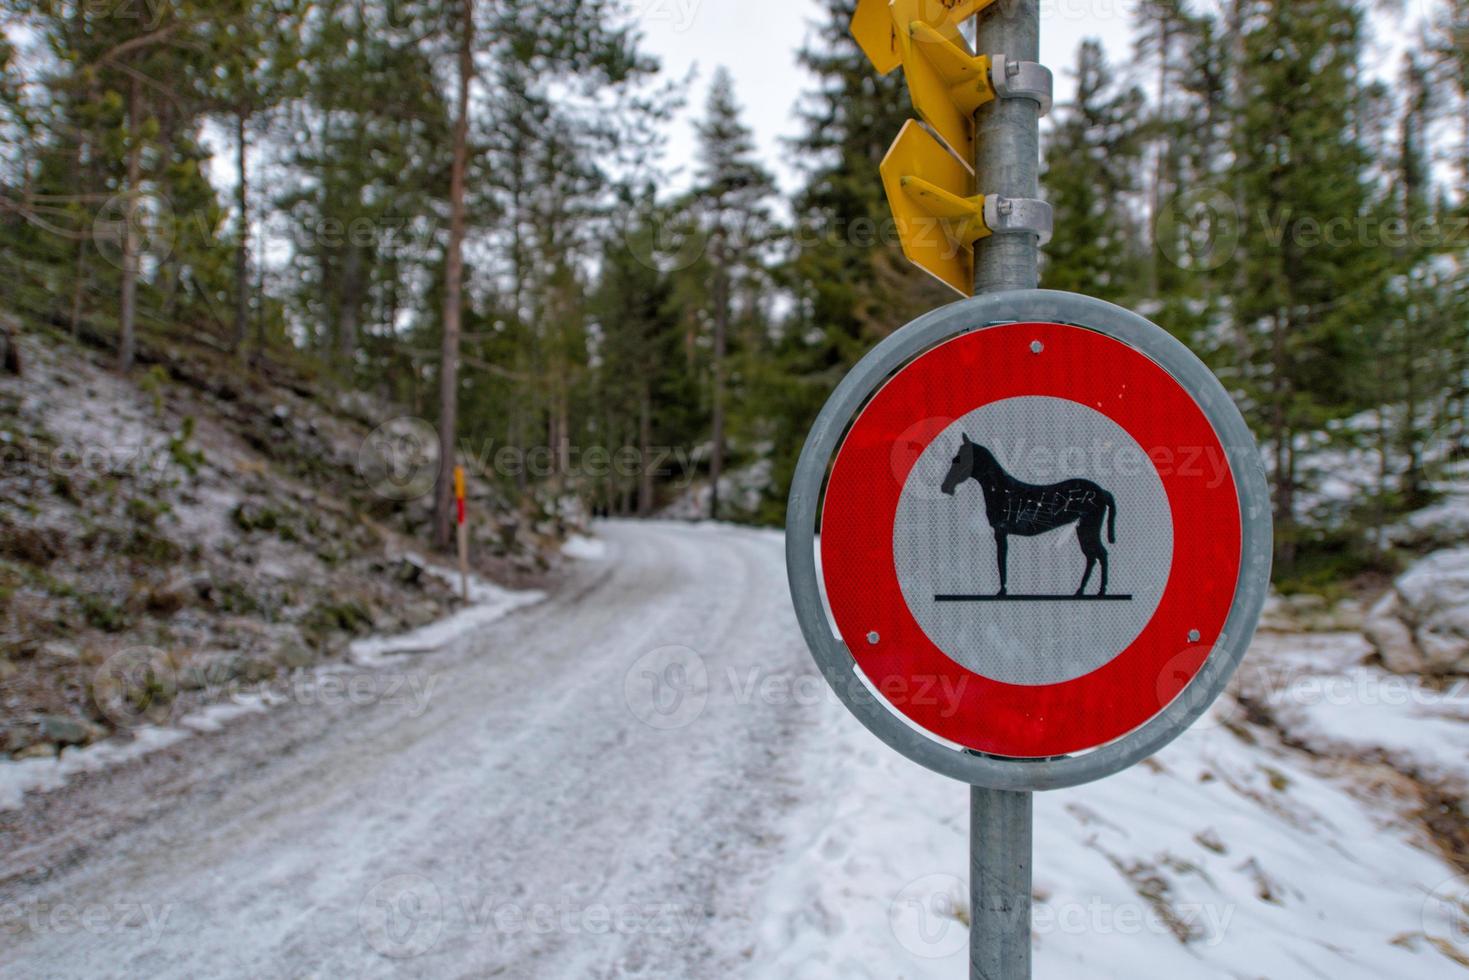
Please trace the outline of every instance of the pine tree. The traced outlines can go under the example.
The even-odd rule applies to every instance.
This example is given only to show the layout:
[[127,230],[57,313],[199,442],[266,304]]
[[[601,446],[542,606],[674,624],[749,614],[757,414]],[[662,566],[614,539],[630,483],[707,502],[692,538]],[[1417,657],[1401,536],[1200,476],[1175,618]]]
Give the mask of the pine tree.
[[1045,191],[1054,209],[1055,232],[1046,254],[1043,283],[1046,287],[1079,292],[1121,303],[1139,295],[1142,276],[1141,236],[1129,204],[1139,188],[1136,176],[1143,162],[1139,123],[1143,102],[1142,92],[1136,88],[1121,89],[1098,41],[1088,40],[1079,47],[1076,69],[1077,91],[1075,102],[1063,110],[1045,144]]
[[774,179],[757,161],[751,132],[741,120],[730,74],[722,66],[715,74],[710,87],[704,118],[697,124],[700,163],[692,203],[708,238],[709,291],[708,311],[711,328],[711,437],[709,518],[718,519],[720,503],[720,480],[723,475],[726,451],[727,355],[735,295],[756,265],[760,247],[769,231],[770,219],[767,200],[774,192]]
[[1240,113],[1233,132],[1234,178],[1249,209],[1243,227],[1233,314],[1249,343],[1251,411],[1273,459],[1277,561],[1290,570],[1302,544],[1298,498],[1302,489],[1297,437],[1349,412],[1353,406],[1341,379],[1362,368],[1367,354],[1356,341],[1361,285],[1371,275],[1370,256],[1357,231],[1368,214],[1368,158],[1358,127],[1361,10],[1350,0],[1249,0],[1245,3]]

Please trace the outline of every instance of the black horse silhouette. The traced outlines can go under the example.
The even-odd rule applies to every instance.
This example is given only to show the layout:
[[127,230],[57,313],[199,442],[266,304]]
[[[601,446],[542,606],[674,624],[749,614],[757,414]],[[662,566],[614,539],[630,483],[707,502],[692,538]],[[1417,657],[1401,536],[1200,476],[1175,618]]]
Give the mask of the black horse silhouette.
[[1107,595],[1108,556],[1101,539],[1102,521],[1106,515],[1109,542],[1115,544],[1116,505],[1112,495],[1094,482],[1077,478],[1046,485],[1032,485],[1009,476],[989,449],[970,440],[966,433],[940,489],[951,496],[959,484],[971,478],[979,483],[983,492],[986,515],[995,535],[1000,583],[999,596],[1007,595],[1007,539],[1008,535],[1034,536],[1077,522],[1077,537],[1087,564],[1075,596],[1082,596],[1094,565],[1100,563],[1100,595]]

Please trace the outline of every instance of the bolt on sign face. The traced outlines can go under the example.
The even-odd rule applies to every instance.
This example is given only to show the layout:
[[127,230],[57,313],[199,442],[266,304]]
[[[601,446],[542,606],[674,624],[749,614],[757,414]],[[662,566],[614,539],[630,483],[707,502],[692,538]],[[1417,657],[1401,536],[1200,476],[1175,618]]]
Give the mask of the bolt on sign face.
[[[946,307],[952,331],[889,370],[873,369],[873,386],[839,429],[820,506],[819,587],[848,664],[889,716],[950,750],[1012,762],[1080,757],[1133,737],[1166,715],[1175,735],[1205,704],[1179,704],[1181,693],[1203,679],[1193,698],[1217,696],[1252,633],[1268,577],[1268,508],[1258,454],[1224,389],[1175,341],[1153,325],[1094,300],[1032,290],[1028,305],[1053,315],[997,323],[954,312],[972,303],[994,308],[994,296]],[[1129,320],[1133,335],[1086,325],[1103,307]]]

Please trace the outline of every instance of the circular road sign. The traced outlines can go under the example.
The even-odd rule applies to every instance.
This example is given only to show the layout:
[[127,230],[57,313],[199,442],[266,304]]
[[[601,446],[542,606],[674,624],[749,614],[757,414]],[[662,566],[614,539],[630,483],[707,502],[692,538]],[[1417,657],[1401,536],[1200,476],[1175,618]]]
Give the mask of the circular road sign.
[[1271,550],[1270,506],[1261,456],[1242,417],[1221,384],[1189,350],[1155,324],[1109,303],[1071,294],[1038,290],[989,294],[925,314],[883,341],[849,373],[821,411],[798,462],[788,510],[787,562],[798,619],[819,666],[843,702],[879,737],[918,763],[973,784],[1006,789],[1045,789],[1098,779],[1150,755],[1184,730],[1222,692],[1251,638],[1267,592]]

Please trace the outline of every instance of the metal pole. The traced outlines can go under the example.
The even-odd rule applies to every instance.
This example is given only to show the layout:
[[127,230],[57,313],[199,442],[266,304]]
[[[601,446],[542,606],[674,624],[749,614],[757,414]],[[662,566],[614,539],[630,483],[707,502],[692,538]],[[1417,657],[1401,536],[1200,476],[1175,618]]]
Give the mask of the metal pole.
[[[971,787],[970,831],[970,980],[1022,980],[1031,976],[1032,793]],[[975,116],[975,170],[977,187],[982,193],[1017,198],[1038,197],[1040,104],[1027,98],[1000,98],[981,106]],[[1038,287],[1039,244],[1037,235],[1026,233],[995,234],[975,243],[975,294]],[[1002,0],[977,18],[975,53],[1005,56],[1008,62],[1039,61],[1039,0]]]
[[970,838],[970,980],[1018,980],[1031,976],[1032,798],[1031,792],[994,790],[971,786]]
[[[1038,194],[1040,104],[1025,98],[999,98],[981,106],[976,113],[975,170],[979,192],[1014,198],[1036,198]],[[1038,239],[1033,233],[994,234],[975,243],[975,294],[1018,288],[1035,288],[1038,284]],[[1039,60],[1039,0],[1001,0],[977,17],[976,54],[1004,55],[1010,63]]]

